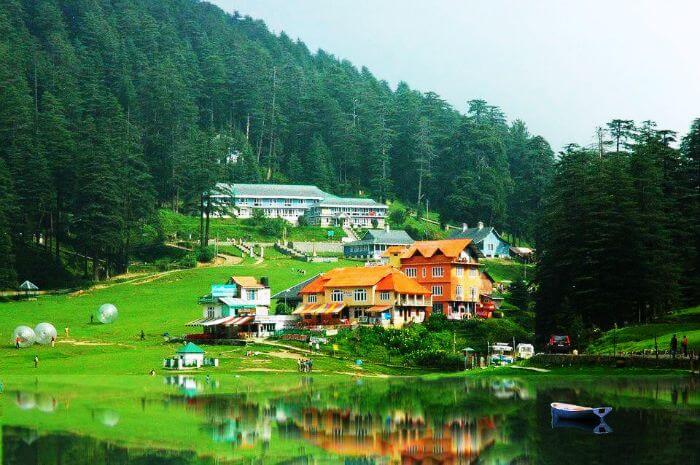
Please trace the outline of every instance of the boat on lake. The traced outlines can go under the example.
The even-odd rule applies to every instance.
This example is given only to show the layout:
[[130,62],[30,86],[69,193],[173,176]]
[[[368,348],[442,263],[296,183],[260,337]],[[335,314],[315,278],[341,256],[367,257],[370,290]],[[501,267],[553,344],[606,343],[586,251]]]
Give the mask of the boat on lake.
[[553,402],[555,403],[551,403],[551,409],[552,417],[555,417],[573,420],[585,419],[593,417],[603,418],[612,411],[612,407],[585,407],[572,404]]

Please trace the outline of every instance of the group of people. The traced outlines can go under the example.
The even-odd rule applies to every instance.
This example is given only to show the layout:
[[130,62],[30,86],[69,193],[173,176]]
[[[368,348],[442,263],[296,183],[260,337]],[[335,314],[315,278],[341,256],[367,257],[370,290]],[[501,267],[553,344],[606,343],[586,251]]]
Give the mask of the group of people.
[[298,369],[300,372],[307,373],[311,372],[313,367],[313,363],[311,359],[305,359],[301,358],[297,360],[298,365]]
[[[677,334],[673,334],[670,344],[670,351],[673,358],[675,359],[676,355],[678,352],[678,339],[676,335]],[[685,357],[689,357],[688,346],[688,339],[686,335],[684,335],[681,344],[681,355]]]

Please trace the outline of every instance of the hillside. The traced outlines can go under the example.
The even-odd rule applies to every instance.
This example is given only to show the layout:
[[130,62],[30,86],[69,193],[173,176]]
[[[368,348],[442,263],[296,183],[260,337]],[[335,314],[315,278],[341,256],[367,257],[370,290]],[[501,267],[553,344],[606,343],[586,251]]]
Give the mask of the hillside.
[[441,213],[444,221],[487,221],[518,236],[533,237],[535,214],[555,158],[545,139],[530,134],[522,121],[509,124],[501,110],[479,99],[464,103],[465,115],[431,92],[419,92],[401,82],[395,90],[364,67],[340,60],[324,50],[312,52],[302,43],[270,32],[261,20],[227,14],[211,4],[194,0],[124,0],[105,2],[82,0],[0,0],[0,179],[0,253],[10,258],[0,265],[0,279],[5,285],[16,279],[12,263],[17,242],[43,237],[55,250],[64,243],[104,261],[115,272],[125,270],[145,222],[160,207],[193,214],[204,208],[202,195],[217,182],[285,182],[314,184],[335,194],[370,196],[381,201],[397,199]]
[[613,352],[615,345],[618,352],[636,352],[655,349],[655,344],[654,338],[656,335],[659,351],[669,351],[671,337],[676,334],[680,345],[680,341],[685,334],[688,338],[690,350],[700,351],[700,305],[674,312],[662,318],[658,322],[651,324],[629,326],[615,330],[608,331],[588,348],[588,352],[605,354]]

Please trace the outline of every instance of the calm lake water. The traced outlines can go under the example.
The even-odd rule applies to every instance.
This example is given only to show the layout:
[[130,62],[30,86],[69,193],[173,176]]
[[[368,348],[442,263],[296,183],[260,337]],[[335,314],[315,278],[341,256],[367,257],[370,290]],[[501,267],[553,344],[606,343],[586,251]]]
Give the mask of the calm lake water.
[[[690,380],[604,380],[594,383],[508,379],[431,381],[358,379],[330,384],[317,378],[302,377],[280,393],[244,392],[221,394],[227,383],[236,383],[233,377],[209,381],[177,376],[164,379],[169,395],[126,396],[115,391],[76,392],[70,389],[48,389],[39,383],[29,389],[14,392],[9,386],[0,396],[1,460],[2,465],[75,465],[324,464],[647,464],[700,464],[700,383]],[[595,422],[553,425],[549,405],[554,401],[615,407],[603,425]]]

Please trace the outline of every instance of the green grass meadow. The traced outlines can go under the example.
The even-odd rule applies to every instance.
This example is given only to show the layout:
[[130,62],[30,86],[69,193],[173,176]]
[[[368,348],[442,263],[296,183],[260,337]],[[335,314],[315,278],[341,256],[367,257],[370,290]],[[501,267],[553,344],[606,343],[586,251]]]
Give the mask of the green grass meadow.
[[[224,282],[232,275],[269,276],[273,293],[335,266],[353,266],[357,263],[341,261],[337,263],[307,263],[279,257],[275,257],[258,264],[247,258],[242,264],[228,267],[206,267],[138,276],[131,279],[121,278],[119,282],[106,282],[84,291],[71,294],[39,296],[38,300],[0,303],[0,374],[144,374],[161,366],[162,358],[173,354],[177,346],[165,343],[162,334],[177,336],[192,332],[201,332],[200,328],[185,328],[186,323],[200,317],[202,308],[197,304],[197,298],[209,292],[211,284]],[[34,327],[41,322],[50,322],[57,328],[59,336],[55,347],[36,345],[18,350],[13,347],[12,332],[18,324]],[[267,364],[253,360],[238,361],[242,348],[215,346],[208,349],[211,354],[230,352],[222,356],[222,369],[253,368],[257,362],[263,367],[279,369],[296,369],[295,360],[275,359]],[[113,303],[120,311],[118,320],[111,324],[90,323],[90,314],[104,303]],[[328,369],[347,369],[344,364],[338,365],[329,361]],[[39,368],[33,368],[33,358],[36,353],[40,359]],[[139,336],[142,329],[146,334],[146,341],[141,341]],[[70,332],[68,339],[63,331],[67,326]]]

